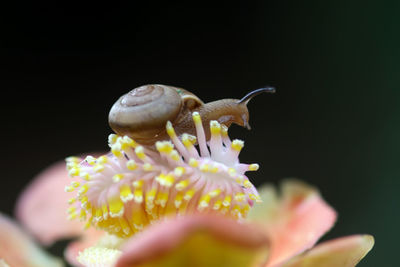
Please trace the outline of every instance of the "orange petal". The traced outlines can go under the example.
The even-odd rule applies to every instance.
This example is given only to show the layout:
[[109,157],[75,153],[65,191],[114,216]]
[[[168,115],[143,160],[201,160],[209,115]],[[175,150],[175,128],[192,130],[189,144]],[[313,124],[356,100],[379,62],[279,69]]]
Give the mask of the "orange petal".
[[48,245],[52,244],[56,239],[67,238],[80,235],[83,230],[83,223],[76,221],[68,221],[66,211],[68,207],[67,201],[72,196],[64,191],[65,186],[71,183],[71,179],[68,175],[66,168],[65,161],[53,164],[38,175],[28,186],[22,194],[17,203],[16,210],[16,217],[20,220],[27,230],[31,232],[42,244]]
[[56,267],[63,266],[61,260],[55,258],[46,253],[45,251],[38,247],[26,233],[13,221],[4,215],[0,214],[0,259],[4,259],[0,262],[1,266],[32,267]]
[[350,267],[355,266],[372,248],[374,244],[374,238],[369,235],[354,235],[352,236],[344,237],[322,243],[309,251],[298,256],[282,266],[287,267],[315,267],[320,266],[335,267],[333,266]]
[[275,266],[304,251],[314,246],[318,239],[332,227],[336,219],[336,213],[321,197],[315,189],[298,181],[292,180],[282,183],[282,195],[278,197],[274,188],[269,186],[260,189],[260,193],[263,203],[255,206],[249,215],[250,219],[258,222],[267,234],[271,241],[271,253],[267,266]]
[[161,266],[165,267],[170,266],[178,267],[195,266],[221,267],[226,266],[232,267],[253,266],[259,266],[260,262],[265,262],[268,252],[268,241],[263,233],[256,228],[249,225],[240,224],[235,221],[222,217],[207,215],[196,215],[162,222],[148,228],[127,242],[123,249],[123,253],[121,257],[117,262],[116,267],[144,266],[149,267]]

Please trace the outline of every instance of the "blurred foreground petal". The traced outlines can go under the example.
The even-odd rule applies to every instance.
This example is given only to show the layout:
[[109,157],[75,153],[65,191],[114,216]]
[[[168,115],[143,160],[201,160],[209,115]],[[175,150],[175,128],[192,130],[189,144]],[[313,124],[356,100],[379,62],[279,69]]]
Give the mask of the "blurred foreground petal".
[[48,254],[36,245],[27,233],[23,232],[17,224],[7,217],[1,214],[0,215],[0,259],[4,260],[0,265],[1,266],[22,267],[57,267],[64,266],[60,260],[53,257]]
[[67,202],[70,196],[64,192],[65,185],[69,184],[71,180],[68,175],[64,161],[52,165],[39,174],[28,186],[23,192],[17,203],[16,210],[16,216],[21,222],[42,244],[51,245],[56,239],[67,238],[78,236],[82,233],[83,226],[82,222],[66,220],[67,216],[66,211],[69,206]]
[[255,227],[238,223],[232,220],[217,216],[204,216],[198,215],[196,216],[184,217],[172,220],[165,221],[150,227],[127,242],[124,247],[122,256],[117,262],[116,267],[131,267],[135,266],[148,267],[184,267],[188,266],[195,267],[201,267],[205,266],[212,267],[229,267],[258,266],[267,259],[268,251],[268,241],[264,234]]
[[343,267],[351,267],[356,265],[372,248],[374,244],[374,238],[369,235],[356,235],[345,237],[322,243],[309,251],[296,257],[282,266],[287,267],[318,267],[316,266],[334,267],[338,266]]
[[271,247],[270,256],[267,266],[274,266],[286,261],[290,258],[314,246],[318,239],[332,227],[336,219],[336,212],[322,199],[317,190],[299,181],[293,180],[288,180],[283,183],[281,187],[281,196],[279,196],[273,186],[265,186],[260,189],[260,193],[263,203],[256,205],[250,212],[249,219],[259,223],[261,228],[266,232],[271,242]]

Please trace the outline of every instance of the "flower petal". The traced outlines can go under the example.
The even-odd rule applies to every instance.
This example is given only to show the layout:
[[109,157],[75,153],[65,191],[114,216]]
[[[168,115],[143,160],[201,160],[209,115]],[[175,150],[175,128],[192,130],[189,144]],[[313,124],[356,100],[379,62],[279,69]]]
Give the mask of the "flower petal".
[[273,187],[267,186],[261,189],[261,197],[263,201],[262,205],[257,205],[250,211],[249,218],[261,224],[261,226],[267,234],[271,241],[271,254],[267,266],[274,266],[312,247],[322,235],[332,227],[336,219],[336,212],[322,199],[317,190],[301,182],[293,180],[288,180],[282,184],[282,194],[280,199]]
[[352,236],[344,237],[325,242],[318,245],[309,251],[302,254],[289,261],[289,262],[283,265],[285,267],[309,267],[318,266],[335,267],[333,266],[350,267],[355,266],[372,248],[374,244],[374,238],[369,235],[354,235]]
[[249,225],[241,224],[233,220],[222,217],[210,215],[195,215],[162,222],[148,228],[143,232],[134,237],[127,243],[123,249],[123,253],[115,267],[142,266],[164,266],[162,267],[172,266],[176,267],[183,266],[206,266],[211,267],[216,266],[220,267],[227,266],[231,267],[240,266],[255,266],[265,261],[268,253],[268,241],[264,234],[257,229],[259,228],[253,228]]
[[0,266],[7,266],[6,263],[10,266],[27,267],[56,267],[63,266],[63,264],[60,260],[53,257],[48,254],[34,243],[27,233],[26,233],[14,222],[9,218],[4,215],[0,214],[0,258],[4,261],[0,261]]
[[52,165],[39,174],[27,188],[23,192],[17,203],[16,210],[16,216],[29,231],[43,244],[50,245],[56,240],[62,238],[66,238],[80,235],[83,230],[83,223],[76,221],[71,221],[67,220],[66,211],[68,207],[67,201],[70,196],[64,192],[65,185],[69,184],[71,179],[68,176],[64,161]]

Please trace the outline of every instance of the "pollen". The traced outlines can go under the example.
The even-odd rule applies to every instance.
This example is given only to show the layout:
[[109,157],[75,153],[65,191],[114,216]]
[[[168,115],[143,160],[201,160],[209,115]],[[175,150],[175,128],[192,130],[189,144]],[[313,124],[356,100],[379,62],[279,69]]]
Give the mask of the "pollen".
[[122,252],[116,249],[107,248],[103,247],[95,246],[94,247],[90,247],[85,249],[83,252],[79,252],[78,258],[77,258],[79,262],[80,263],[84,266],[113,266],[122,253]]
[[[258,169],[258,164],[248,164],[240,163],[238,156],[244,146],[244,142],[240,140],[230,141],[226,126],[221,124],[217,121],[210,121],[210,135],[206,135],[199,112],[192,113],[196,136],[185,133],[178,136],[170,121],[166,126],[166,132],[171,140],[157,142],[154,147],[143,146],[127,136],[109,135],[108,140],[111,152],[97,158],[90,156],[83,159],[72,157],[67,158],[67,168],[73,181],[65,187],[65,191],[71,194],[76,194],[67,202],[71,205],[67,212],[69,219],[79,219],[85,222],[85,228],[93,226],[120,237],[128,237],[140,231],[145,227],[165,217],[198,213],[219,213],[238,220],[244,219],[254,202],[261,201],[257,191],[244,173],[248,171],[254,171]],[[210,140],[206,140],[206,136],[211,136]]]

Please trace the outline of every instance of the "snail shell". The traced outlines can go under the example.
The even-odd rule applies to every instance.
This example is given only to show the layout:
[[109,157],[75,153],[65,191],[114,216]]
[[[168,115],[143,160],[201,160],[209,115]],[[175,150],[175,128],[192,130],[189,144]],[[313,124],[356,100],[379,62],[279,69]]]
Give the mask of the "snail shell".
[[[216,120],[229,127],[233,122],[249,129],[249,113],[247,108],[247,104],[252,97],[262,92],[273,92],[274,88],[264,88],[253,91],[240,100],[236,99],[224,99],[211,102],[205,104],[194,94],[184,89],[175,87],[157,84],[151,84],[142,86],[134,89],[126,94],[120,97],[110,110],[109,117],[109,123],[111,128],[119,135],[127,135],[143,145],[153,145],[156,141],[168,139],[165,127],[167,121],[171,121],[178,136],[184,133],[195,135],[195,130],[192,119],[192,112],[198,111],[202,119],[205,132],[209,134],[209,121]],[[206,136],[207,140],[210,136]]]
[[185,114],[199,106],[204,104],[197,96],[183,89],[169,86],[155,84],[153,85],[146,85],[136,88],[124,95],[120,97],[110,110],[109,117],[109,123],[112,129],[120,135],[127,135],[134,139],[140,143],[147,144],[153,143],[157,140],[161,140],[163,135],[165,135],[165,126],[167,121],[176,122]]

